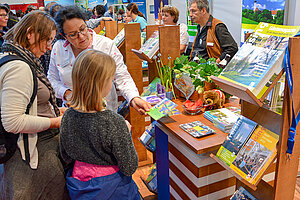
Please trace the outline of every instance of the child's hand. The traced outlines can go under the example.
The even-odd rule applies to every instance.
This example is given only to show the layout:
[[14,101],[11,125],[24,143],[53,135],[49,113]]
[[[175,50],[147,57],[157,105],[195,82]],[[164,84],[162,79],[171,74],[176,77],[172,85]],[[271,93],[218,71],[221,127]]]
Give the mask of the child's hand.
[[131,125],[126,119],[125,121],[127,126],[129,130],[130,133],[131,130]]

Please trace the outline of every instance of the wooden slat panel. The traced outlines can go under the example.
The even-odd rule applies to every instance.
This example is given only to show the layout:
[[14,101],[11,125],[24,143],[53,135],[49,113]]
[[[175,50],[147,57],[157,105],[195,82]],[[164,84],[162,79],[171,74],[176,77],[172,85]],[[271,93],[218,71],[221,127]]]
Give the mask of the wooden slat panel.
[[169,178],[169,182],[171,187],[175,190],[180,197],[185,200],[190,200],[190,199],[181,189],[171,178]]
[[199,188],[180,171],[173,163],[169,162],[169,166],[173,173],[195,194],[195,196],[199,197],[224,189],[228,187],[234,186],[236,183],[235,178],[233,177],[210,184]]
[[[290,38],[290,55],[291,67],[293,74],[292,74],[294,82],[293,95],[293,101],[290,96],[287,81],[285,84],[285,96],[283,104],[283,119],[281,135],[280,136],[279,149],[277,157],[277,171],[275,181],[275,194],[274,198],[277,200],[288,199],[293,199],[295,190],[297,172],[298,168],[300,151],[300,134],[296,134],[294,147],[293,154],[289,160],[286,153],[287,147],[287,142],[289,135],[289,127],[291,123],[292,115],[291,108],[293,103],[295,111],[295,113],[298,113],[300,109],[300,84],[298,84],[300,81],[300,62],[299,58],[300,46],[300,38]],[[297,126],[296,133],[300,132],[299,126]]]
[[216,173],[224,170],[224,168],[217,163],[216,163],[199,168],[196,166],[180,152],[171,144],[169,142],[169,152],[170,152],[188,169],[198,178],[200,178],[206,176],[210,174]]

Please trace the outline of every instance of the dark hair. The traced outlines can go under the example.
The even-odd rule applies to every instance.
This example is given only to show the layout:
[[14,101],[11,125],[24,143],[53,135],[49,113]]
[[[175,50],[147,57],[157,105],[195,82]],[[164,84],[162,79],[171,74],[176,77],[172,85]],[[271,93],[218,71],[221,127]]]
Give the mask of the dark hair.
[[[59,31],[64,37],[65,35],[65,34],[63,30],[63,24],[64,24],[66,20],[70,20],[76,18],[81,19],[84,21],[86,20],[86,16],[85,15],[81,10],[81,9],[75,6],[66,6],[59,10],[55,17],[55,20],[59,29]],[[64,39],[62,36],[58,35],[57,39]]]
[[123,15],[124,14],[124,10],[122,9],[121,8],[118,12],[118,14]]
[[21,17],[22,18],[24,16],[24,12],[23,14],[22,10],[17,10],[16,15],[17,17]]
[[97,10],[98,17],[97,15],[98,18],[103,16],[106,11],[105,7],[102,5],[98,5],[94,7],[95,9],[96,12]]
[[0,9],[4,9],[6,12],[7,14],[9,12],[9,8],[5,5],[4,4],[0,4]]
[[201,11],[204,7],[206,10],[208,14],[209,12],[209,2],[206,0],[192,0],[189,2],[189,6],[190,5],[194,3],[198,4],[197,5],[197,8]]
[[59,10],[63,8],[63,6],[59,4],[55,4],[51,6],[49,14],[50,14],[50,17],[51,15],[54,19]]
[[144,15],[138,10],[138,8],[137,4],[133,3],[129,3],[126,8],[128,11],[133,11],[131,12],[139,16],[144,18],[145,19],[146,19]]
[[28,5],[26,10],[25,13],[26,14],[27,14],[34,10],[37,10],[37,7],[34,5]]
[[45,8],[45,13],[46,11],[49,15],[50,9],[54,4],[58,4],[54,1],[53,1],[49,3],[48,3]]

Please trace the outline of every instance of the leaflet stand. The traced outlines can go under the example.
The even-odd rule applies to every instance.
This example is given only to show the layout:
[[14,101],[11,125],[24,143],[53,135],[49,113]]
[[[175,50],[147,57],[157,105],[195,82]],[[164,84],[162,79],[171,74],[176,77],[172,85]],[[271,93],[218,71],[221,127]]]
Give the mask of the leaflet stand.
[[[296,115],[300,109],[300,61],[297,54],[300,50],[300,38],[290,38],[290,54],[292,73],[293,71],[294,89],[293,93],[294,98],[292,102],[287,82],[285,83],[285,87],[283,105],[283,110],[282,115],[277,114],[262,107],[262,99],[258,100],[250,94],[245,89],[241,88],[236,85],[223,80],[216,77],[212,77],[212,80],[216,82],[224,91],[236,95],[242,99],[241,106],[241,114],[278,134],[280,134],[275,171],[275,179],[274,184],[265,182],[263,179],[256,185],[252,185],[244,180],[237,180],[237,187],[241,186],[245,187],[248,191],[258,199],[271,200],[271,199],[282,200],[290,200],[294,199],[294,196],[298,167],[300,151],[299,142],[300,138],[300,134],[296,134],[295,139],[294,150],[292,156],[289,158],[286,153],[287,147],[287,142],[289,135],[288,131],[291,123],[292,115],[291,107],[293,102]],[[218,162],[221,161],[213,155],[210,156]],[[240,179],[236,173],[232,172],[236,177],[238,179]],[[271,164],[271,168],[275,168]]]
[[[133,79],[138,89],[140,94],[143,92],[143,80],[142,65],[142,61],[136,57],[136,55],[130,49],[139,49],[141,46],[141,39],[140,24],[136,23],[132,23],[130,24],[124,24],[125,34],[124,51],[123,53],[124,59],[127,65],[127,68]],[[130,107],[129,118],[132,128],[131,132],[133,141],[139,158],[139,166],[150,164],[152,161],[148,157],[146,148],[140,143],[139,138],[141,134],[145,131],[145,116],[141,115],[132,107]]]
[[114,39],[118,33],[117,29],[118,27],[117,21],[105,21],[106,34],[106,38],[107,37],[111,39]]

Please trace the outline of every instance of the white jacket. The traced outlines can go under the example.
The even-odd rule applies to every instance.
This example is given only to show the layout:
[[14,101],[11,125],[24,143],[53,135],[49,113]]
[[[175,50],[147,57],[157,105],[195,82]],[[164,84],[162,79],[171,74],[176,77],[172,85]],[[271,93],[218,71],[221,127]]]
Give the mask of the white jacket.
[[[14,133],[28,133],[29,144],[30,162],[30,166],[32,169],[36,169],[38,165],[38,151],[36,147],[37,139],[37,132],[40,132],[46,130],[50,127],[50,119],[46,117],[41,117],[37,116],[37,96],[35,99],[30,109],[29,115],[25,115],[26,108],[30,100],[31,96],[33,92],[33,78],[31,70],[27,63],[18,60],[16,61],[11,61],[3,65],[0,69],[0,94],[1,114],[1,118],[4,129],[8,132]],[[20,149],[23,161],[25,159],[24,144],[23,140],[23,136],[24,135],[20,134],[18,141],[18,146]],[[3,56],[2,54],[0,58]]]
[[[58,40],[54,45],[52,50],[48,74],[48,78],[50,81],[55,91],[57,97],[63,99],[64,94],[67,89],[72,89],[72,81],[71,77],[73,62],[74,64],[75,58],[70,43],[66,40]],[[116,71],[115,78],[114,82],[116,86],[120,91],[122,96],[129,102],[135,97],[139,96],[138,90],[132,78],[127,69],[127,67],[124,63],[122,55],[111,39],[100,35],[97,35],[94,31],[90,30],[93,37],[91,49],[99,50],[111,56],[115,60],[116,64]],[[108,103],[107,108],[111,110],[116,111],[117,107],[117,98],[116,89],[113,84],[112,89],[106,98]]]

